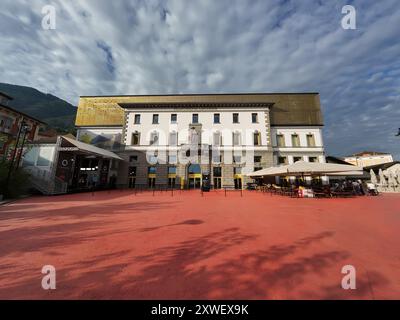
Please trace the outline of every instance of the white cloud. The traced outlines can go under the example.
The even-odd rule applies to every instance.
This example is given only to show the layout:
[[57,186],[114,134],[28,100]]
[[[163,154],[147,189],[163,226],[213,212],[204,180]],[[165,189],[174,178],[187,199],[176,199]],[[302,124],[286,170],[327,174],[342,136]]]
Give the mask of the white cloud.
[[399,125],[398,119],[400,90],[399,35],[400,8],[397,0],[372,1],[352,1],[357,11],[357,30],[343,30],[340,26],[342,1],[327,1],[320,5],[311,0],[301,1],[200,0],[136,1],[53,1],[57,11],[57,30],[41,30],[41,9],[49,1],[3,0],[0,16],[0,81],[31,86],[43,91],[49,92],[76,104],[80,95],[166,93],[273,91],[320,91],[326,122],[326,144],[330,153],[343,154],[366,149],[388,150],[400,157],[400,151],[391,138]]

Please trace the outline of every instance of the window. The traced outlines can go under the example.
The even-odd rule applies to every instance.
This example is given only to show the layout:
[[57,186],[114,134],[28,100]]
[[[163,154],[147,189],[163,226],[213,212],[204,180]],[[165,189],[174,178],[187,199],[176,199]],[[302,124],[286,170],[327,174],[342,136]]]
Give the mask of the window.
[[213,170],[213,176],[216,177],[221,177],[222,175],[222,168],[220,167],[214,167]]
[[137,168],[138,167],[129,167],[128,175],[131,176],[136,176]]
[[140,116],[141,118],[140,114],[135,114],[134,120],[134,124],[140,124]]
[[169,136],[169,145],[173,146],[177,146],[178,142],[178,133],[176,132],[171,132]]
[[171,164],[176,164],[177,162],[177,155],[169,155],[168,163],[169,162]]
[[149,155],[148,162],[151,164],[156,164],[158,161],[158,156],[156,155]]
[[213,135],[213,145],[218,146],[222,145],[221,144],[221,134],[219,132],[215,132]]
[[316,157],[309,157],[309,162],[313,162],[314,163],[318,162],[318,158]]
[[252,113],[252,123],[258,123],[258,114],[256,113]]
[[177,114],[171,114],[171,123],[173,124],[177,123]]
[[240,133],[238,132],[234,132],[233,135],[233,145],[236,146],[240,145]]
[[159,122],[159,115],[157,114],[153,114],[152,124],[153,123],[154,124],[158,124]]
[[156,167],[152,166],[150,167],[148,167],[148,174],[156,174]]
[[278,159],[278,164],[287,164],[287,157],[285,156],[279,156]]
[[199,118],[198,114],[192,114],[192,122],[193,124],[197,124],[199,120]]
[[236,175],[237,174],[241,174],[242,172],[242,167],[234,167],[234,174]]
[[199,134],[198,133],[195,129],[191,129],[189,133],[189,138],[190,144],[195,145],[199,144],[201,143]]
[[241,156],[237,156],[235,154],[233,157],[233,162],[236,163],[241,163]]
[[214,116],[214,124],[219,124],[220,122],[220,114],[219,113],[215,113]]
[[300,140],[298,134],[292,134],[291,139],[292,137],[292,147],[299,147],[300,145]]
[[261,145],[261,136],[260,132],[254,132],[253,137],[253,141],[255,146],[257,146]]
[[285,139],[283,134],[278,134],[276,135],[277,145],[279,147],[285,147]]
[[174,166],[170,166],[169,168],[168,166],[168,174],[176,174],[177,170],[178,169]]
[[219,153],[215,153],[215,151],[212,155],[212,162],[215,163],[221,163],[222,161],[222,155]]
[[135,131],[132,135],[131,145],[139,145],[140,143],[140,133],[136,132]]
[[301,156],[294,156],[293,159],[294,162],[301,161],[303,160]]
[[158,145],[159,140],[158,137],[158,132],[152,132],[151,134],[150,141],[150,145]]
[[258,163],[261,162],[262,157],[260,156],[254,156],[254,163]]
[[239,123],[239,114],[237,113],[233,113],[233,123]]
[[138,156],[136,155],[131,156],[129,158],[129,162],[136,162],[138,160]]
[[310,147],[315,147],[315,138],[313,134],[307,134],[307,146]]

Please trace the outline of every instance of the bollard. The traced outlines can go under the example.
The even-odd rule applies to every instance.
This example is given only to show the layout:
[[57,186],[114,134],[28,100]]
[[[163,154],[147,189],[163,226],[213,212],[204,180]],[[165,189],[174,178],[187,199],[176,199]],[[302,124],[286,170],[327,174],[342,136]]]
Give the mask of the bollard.
[[241,197],[243,197],[243,189],[240,190],[241,193]]
[[154,197],[155,193],[155,189],[153,187],[153,191],[152,192]]
[[226,196],[226,188],[224,188],[225,198]]

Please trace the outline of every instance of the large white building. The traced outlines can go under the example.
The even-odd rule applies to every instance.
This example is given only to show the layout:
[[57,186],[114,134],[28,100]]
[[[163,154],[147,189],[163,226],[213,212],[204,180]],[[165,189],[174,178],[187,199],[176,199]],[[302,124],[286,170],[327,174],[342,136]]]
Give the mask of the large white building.
[[103,148],[112,150],[126,161],[121,162],[114,161],[110,164],[109,176],[116,175],[118,185],[130,187],[141,186],[200,187],[204,174],[209,174],[213,188],[230,187],[240,188],[251,179],[243,174],[275,165],[291,163],[300,160],[318,162],[325,162],[322,135],[323,125],[319,95],[315,93],[288,93],[266,94],[208,94],[186,95],[96,96],[85,96],[80,98],[76,122],[78,140]]

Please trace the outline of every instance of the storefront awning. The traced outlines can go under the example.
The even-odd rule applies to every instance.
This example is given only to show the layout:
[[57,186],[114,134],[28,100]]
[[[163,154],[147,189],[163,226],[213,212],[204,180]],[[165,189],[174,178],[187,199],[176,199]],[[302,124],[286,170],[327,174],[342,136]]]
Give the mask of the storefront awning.
[[[62,139],[72,145],[79,150],[85,152],[106,158],[110,158],[120,160],[124,160],[114,153],[110,151],[96,147],[92,145],[81,142],[71,138],[65,136],[61,136],[61,140]],[[62,141],[60,145],[62,149],[63,147]]]

